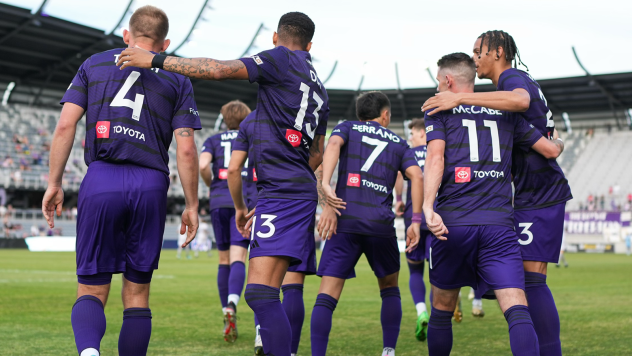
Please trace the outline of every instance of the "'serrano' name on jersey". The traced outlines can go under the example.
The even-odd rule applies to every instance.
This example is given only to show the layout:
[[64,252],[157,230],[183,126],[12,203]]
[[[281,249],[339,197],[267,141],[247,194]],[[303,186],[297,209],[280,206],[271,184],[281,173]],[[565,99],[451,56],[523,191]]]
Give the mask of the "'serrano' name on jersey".
[[373,126],[358,124],[354,124],[352,129],[358,131],[358,132],[375,134],[380,136],[383,138],[388,139],[396,143],[400,143],[400,137],[390,132],[383,130],[380,128],[377,129]]
[[385,186],[374,183],[364,179],[362,179],[362,185],[366,187],[371,188],[377,191],[384,192],[382,193],[387,193],[387,190]]
[[479,108],[475,106],[467,107],[463,107],[461,104],[459,107],[453,108],[453,114],[461,113],[476,114],[485,113],[489,115],[502,115],[502,112],[499,110],[489,109],[484,107],[480,107],[480,110],[476,109]]

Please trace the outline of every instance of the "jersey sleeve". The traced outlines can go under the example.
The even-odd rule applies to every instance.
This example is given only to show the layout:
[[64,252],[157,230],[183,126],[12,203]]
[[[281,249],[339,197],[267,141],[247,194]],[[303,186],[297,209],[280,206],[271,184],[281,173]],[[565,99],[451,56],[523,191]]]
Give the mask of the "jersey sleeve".
[[514,147],[518,147],[524,151],[528,151],[539,139],[543,137],[539,131],[532,125],[527,122],[522,116],[518,115],[511,115],[515,116],[512,121],[514,122]]
[[184,78],[183,82],[181,83],[179,96],[174,110],[171,128],[174,130],[181,128],[191,128],[199,131],[202,127],[194,97],[192,85],[189,78]]
[[513,73],[501,79],[501,83],[499,87],[504,91],[512,91],[516,89],[523,89],[529,93],[529,88],[528,84],[525,79],[525,78],[518,74]]
[[414,166],[418,166],[417,162],[415,158],[414,151],[411,149],[406,145],[404,145],[404,151],[402,159],[400,166],[400,170],[404,176],[405,178],[405,172],[409,167]]
[[241,123],[239,131],[237,136],[233,144],[232,149],[234,151],[240,151],[249,152],[249,145],[248,131],[250,127],[250,123],[245,121]]
[[250,57],[245,57],[240,59],[246,67],[248,72],[249,80],[252,83],[256,82],[260,84],[275,84],[279,83],[284,79],[288,72],[289,66],[289,55],[283,47],[277,47],[270,50],[264,51]]
[[59,104],[63,104],[67,102],[75,104],[81,107],[86,111],[88,104],[88,86],[89,82],[87,70],[89,68],[91,60],[91,56],[90,58],[83,62],[74,78],[73,78],[71,83],[61,100]]
[[213,154],[212,141],[210,136],[209,138],[207,138],[203,144],[201,151],[201,153],[206,152]]
[[440,113],[433,115],[428,115],[426,112],[425,116],[426,134],[428,142],[435,139],[446,140],[445,133],[445,123]]
[[335,127],[330,136],[330,137],[337,136],[341,137],[345,143],[348,142],[349,131],[349,127],[350,126],[345,123],[341,123]]

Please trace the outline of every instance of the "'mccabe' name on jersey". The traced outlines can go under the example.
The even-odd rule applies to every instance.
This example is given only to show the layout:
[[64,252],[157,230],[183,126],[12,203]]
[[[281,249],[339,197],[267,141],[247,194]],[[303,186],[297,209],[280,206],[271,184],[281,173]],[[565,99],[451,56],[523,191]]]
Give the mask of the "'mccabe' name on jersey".
[[489,115],[502,115],[502,112],[500,110],[496,110],[483,107],[482,108],[481,106],[479,111],[476,106],[464,107],[461,104],[460,106],[452,109],[452,113],[455,114],[459,113],[476,114],[485,113]]
[[399,143],[401,139],[397,135],[386,130],[382,130],[381,128],[377,128],[374,126],[358,124],[354,124],[352,129],[363,133],[368,133],[378,135],[383,138],[388,139],[396,143]]

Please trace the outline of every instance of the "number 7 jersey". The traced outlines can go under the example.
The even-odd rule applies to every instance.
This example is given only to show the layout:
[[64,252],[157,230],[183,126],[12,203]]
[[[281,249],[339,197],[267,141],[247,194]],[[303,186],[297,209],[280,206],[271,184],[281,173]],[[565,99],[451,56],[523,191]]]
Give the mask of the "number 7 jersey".
[[173,131],[180,128],[202,129],[190,80],[184,76],[166,71],[134,68],[119,69],[116,65],[119,54],[125,49],[114,49],[90,56],[81,66],[60,103],[73,103],[83,108],[86,112],[86,131],[84,157],[86,165],[99,160],[117,163],[126,163],[155,169],[169,174],[168,164],[169,160],[168,150],[173,137]]

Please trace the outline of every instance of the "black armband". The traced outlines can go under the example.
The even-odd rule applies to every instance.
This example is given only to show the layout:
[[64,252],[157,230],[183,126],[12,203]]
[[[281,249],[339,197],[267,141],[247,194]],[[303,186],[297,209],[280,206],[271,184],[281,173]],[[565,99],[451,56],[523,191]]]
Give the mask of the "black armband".
[[163,69],[163,66],[165,61],[167,57],[166,55],[158,54],[156,54],[153,58],[151,63],[151,67],[154,68]]

